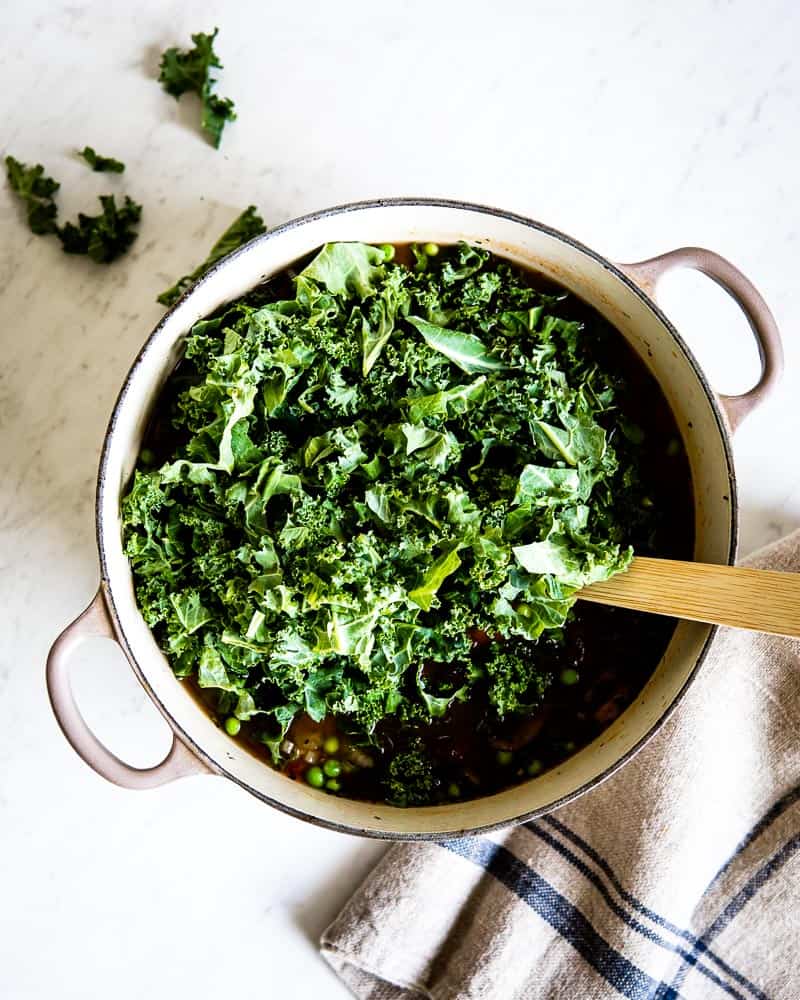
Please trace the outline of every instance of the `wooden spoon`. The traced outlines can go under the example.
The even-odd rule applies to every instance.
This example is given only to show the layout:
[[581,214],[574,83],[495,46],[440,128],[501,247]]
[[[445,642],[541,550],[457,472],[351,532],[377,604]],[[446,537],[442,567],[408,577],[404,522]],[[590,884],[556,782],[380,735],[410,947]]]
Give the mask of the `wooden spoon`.
[[627,572],[619,574],[608,580],[590,585],[577,593],[579,599],[696,621],[723,625],[788,636],[800,636],[800,573],[782,572],[652,558],[636,557]]

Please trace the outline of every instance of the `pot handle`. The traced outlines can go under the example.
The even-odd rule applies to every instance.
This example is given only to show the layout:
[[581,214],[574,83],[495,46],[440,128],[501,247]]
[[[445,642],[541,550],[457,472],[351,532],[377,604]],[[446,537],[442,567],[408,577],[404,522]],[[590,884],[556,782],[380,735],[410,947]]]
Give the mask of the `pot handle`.
[[116,640],[101,586],[91,603],[57,638],[49,651],[46,669],[47,690],[54,714],[64,735],[79,757],[97,773],[116,785],[135,790],[153,788],[188,775],[212,772],[174,734],[171,749],[163,761],[152,767],[142,769],[130,766],[118,758],[99,741],[83,719],[74,698],[69,678],[68,665],[72,651],[84,641],[96,637],[106,637]]
[[709,277],[724,289],[737,303],[746,315],[757,343],[761,365],[761,376],[751,389],[740,395],[717,394],[733,431],[745,417],[765,400],[780,380],[783,369],[783,350],[780,335],[772,313],[761,295],[746,276],[725,258],[711,251],[695,247],[684,247],[640,262],[617,265],[649,295],[654,298],[659,280],[670,270],[682,267],[694,268]]

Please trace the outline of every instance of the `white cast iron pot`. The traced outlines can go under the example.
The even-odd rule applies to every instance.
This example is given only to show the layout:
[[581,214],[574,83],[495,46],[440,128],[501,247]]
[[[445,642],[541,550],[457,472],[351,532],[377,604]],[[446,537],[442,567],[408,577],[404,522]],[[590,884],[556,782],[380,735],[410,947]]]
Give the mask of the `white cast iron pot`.
[[[516,787],[478,800],[432,807],[403,809],[333,797],[273,771],[215,724],[177,680],[136,607],[130,568],[123,554],[119,513],[121,496],[132,473],[151,409],[182,351],[185,335],[195,322],[328,241],[383,243],[468,241],[544,273],[591,304],[620,331],[657,378],[673,410],[689,456],[694,486],[696,529],[695,559],[713,563],[733,563],[736,550],[738,510],[729,436],[743,417],[767,395],[781,374],[782,352],[776,325],[762,297],[739,271],[713,252],[691,248],[677,250],[638,264],[615,265],[560,232],[510,213],[456,202],[422,199],[390,200],[345,205],[289,222],[256,239],[217,264],[163,319],[148,339],[125,380],[111,418],[102,451],[97,488],[96,522],[101,571],[100,588],[90,607],[57,639],[48,658],[47,683],[53,710],[68,741],[85,762],[110,781],[133,789],[149,788],[198,771],[227,777],[264,801],[298,817],[346,832],[395,839],[436,838],[485,830],[538,816],[591,789],[625,762],[655,733],[685,692],[706,654],[714,628],[681,621],[655,673],[634,703],[591,744],[553,770]],[[91,733],[76,707],[69,684],[67,656],[76,643],[94,635],[110,636],[122,646],[137,676],[174,731],[172,749],[161,765],[136,770],[115,757]],[[658,278],[672,267],[696,267],[727,290],[747,314],[759,347],[763,370],[755,388],[734,398],[715,395],[692,355],[652,298]]]

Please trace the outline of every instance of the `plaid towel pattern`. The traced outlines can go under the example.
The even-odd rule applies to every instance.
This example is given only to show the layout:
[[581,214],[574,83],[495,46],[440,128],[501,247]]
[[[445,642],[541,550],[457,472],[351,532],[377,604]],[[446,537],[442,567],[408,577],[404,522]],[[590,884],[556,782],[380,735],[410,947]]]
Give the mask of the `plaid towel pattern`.
[[[703,669],[675,714],[637,757],[592,793],[546,817],[494,835],[391,848],[322,937],[322,953],[356,997],[366,1000],[518,1000],[597,1000],[621,996],[636,1000],[800,1000],[800,641],[727,630],[721,631]],[[760,552],[748,564],[791,571],[800,570],[800,532]]]

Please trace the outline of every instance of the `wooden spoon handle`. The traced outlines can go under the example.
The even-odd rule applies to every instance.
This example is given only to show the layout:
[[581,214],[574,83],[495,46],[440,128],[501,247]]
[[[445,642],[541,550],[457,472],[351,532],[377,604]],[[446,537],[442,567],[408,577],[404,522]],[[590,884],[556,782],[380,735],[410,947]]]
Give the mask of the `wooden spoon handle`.
[[723,625],[788,636],[800,636],[800,574],[671,560],[636,557],[628,571],[605,581],[587,586],[576,595],[579,599],[696,621]]

